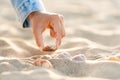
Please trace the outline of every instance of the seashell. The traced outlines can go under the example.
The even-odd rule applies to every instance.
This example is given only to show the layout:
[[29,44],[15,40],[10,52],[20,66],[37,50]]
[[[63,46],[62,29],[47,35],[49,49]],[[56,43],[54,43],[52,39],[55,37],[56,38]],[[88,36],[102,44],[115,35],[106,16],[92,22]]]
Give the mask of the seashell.
[[49,69],[53,67],[51,63],[47,60],[43,59],[38,59],[34,61],[33,60],[33,65],[42,67],[47,68]]
[[29,58],[35,60],[42,57],[42,55],[36,55]]
[[58,48],[56,48],[52,46],[47,46],[42,49],[44,51],[54,51]]
[[120,62],[120,59],[118,57],[112,56],[108,58],[108,60],[113,61],[115,61]]
[[72,61],[79,62],[87,60],[86,59],[85,55],[83,54],[78,54],[80,55],[76,55],[72,57]]
[[62,52],[58,54],[57,57],[58,58],[62,58],[66,59],[71,58],[71,57],[70,53],[66,52]]
[[53,58],[49,55],[44,55],[40,57],[42,58],[40,59],[47,59],[48,60]]

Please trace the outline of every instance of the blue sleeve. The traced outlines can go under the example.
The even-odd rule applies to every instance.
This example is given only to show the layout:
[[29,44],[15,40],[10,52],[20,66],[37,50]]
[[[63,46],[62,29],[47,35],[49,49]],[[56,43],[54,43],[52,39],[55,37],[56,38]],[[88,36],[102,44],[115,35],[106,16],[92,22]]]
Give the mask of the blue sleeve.
[[27,18],[29,14],[35,11],[45,11],[44,5],[43,4],[41,0],[11,0],[11,2],[16,11],[17,15],[19,19],[19,20],[24,28],[27,27],[29,27],[30,26],[29,21],[29,19]]

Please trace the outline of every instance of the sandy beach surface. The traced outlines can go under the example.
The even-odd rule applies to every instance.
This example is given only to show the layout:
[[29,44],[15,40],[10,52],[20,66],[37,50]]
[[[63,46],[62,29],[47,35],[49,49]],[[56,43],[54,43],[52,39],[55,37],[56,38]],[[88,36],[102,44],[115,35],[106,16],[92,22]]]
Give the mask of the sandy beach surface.
[[[66,36],[62,41],[61,47],[56,51],[54,52],[40,52],[40,51],[35,42],[32,32],[31,28],[29,28],[23,29],[19,22],[14,9],[12,7],[9,0],[0,0],[0,55],[0,80],[120,80],[120,25],[120,0],[59,0],[54,0],[48,1],[50,0],[43,0],[45,6],[47,11],[59,13],[63,15],[65,20],[65,24]],[[48,61],[52,64],[53,67],[49,69],[45,67],[37,66],[35,66],[30,63],[31,59],[35,58],[35,56],[39,56],[40,55],[49,55],[53,57]],[[54,44],[54,39],[49,38],[49,33],[47,30],[44,34],[44,39],[45,37],[46,44]],[[85,60],[77,62],[72,60],[76,55],[82,55]],[[60,55],[62,53],[66,53],[70,55],[70,58],[61,58],[55,55]]]

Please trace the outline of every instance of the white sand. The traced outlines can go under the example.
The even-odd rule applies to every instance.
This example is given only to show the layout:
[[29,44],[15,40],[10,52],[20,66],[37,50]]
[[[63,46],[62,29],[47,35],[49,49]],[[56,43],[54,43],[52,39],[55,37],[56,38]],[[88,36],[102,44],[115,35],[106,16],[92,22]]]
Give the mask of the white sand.
[[[117,62],[113,62],[106,59],[111,56],[118,56],[120,59],[120,5],[120,1],[118,0],[74,0],[76,1],[70,0],[59,0],[61,1],[53,0],[49,1],[47,0],[43,0],[47,10],[53,12],[57,12],[64,15],[65,19],[65,27],[67,35],[66,36],[63,40],[60,49],[59,49],[55,52],[47,52],[41,53],[37,47],[35,43],[34,38],[32,32],[30,28],[26,29],[23,29],[20,25],[16,19],[15,12],[9,2],[9,0],[0,0],[0,54],[0,80],[119,80],[120,78],[120,63],[116,61]],[[28,63],[24,62],[21,58],[27,58],[35,55],[46,54],[58,54],[62,52],[65,51],[69,52],[72,56],[79,54],[84,54],[87,58],[86,62],[84,62],[76,63],[66,59],[52,59],[49,61],[53,64],[53,69],[47,69],[39,67],[36,67]],[[47,31],[45,35],[46,43],[50,43],[54,41],[50,40],[48,36],[49,36]]]

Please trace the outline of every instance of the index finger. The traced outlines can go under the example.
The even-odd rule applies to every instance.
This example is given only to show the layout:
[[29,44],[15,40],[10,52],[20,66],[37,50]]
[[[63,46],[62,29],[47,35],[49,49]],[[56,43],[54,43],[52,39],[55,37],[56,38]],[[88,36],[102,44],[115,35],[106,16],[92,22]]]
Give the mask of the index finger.
[[32,32],[34,32],[34,36],[35,36],[36,43],[40,49],[42,52],[42,50],[44,47],[44,40],[42,34],[41,30],[40,32],[39,29],[36,29]]
[[61,35],[57,34],[59,35],[56,35],[56,49],[58,49],[61,43]]

